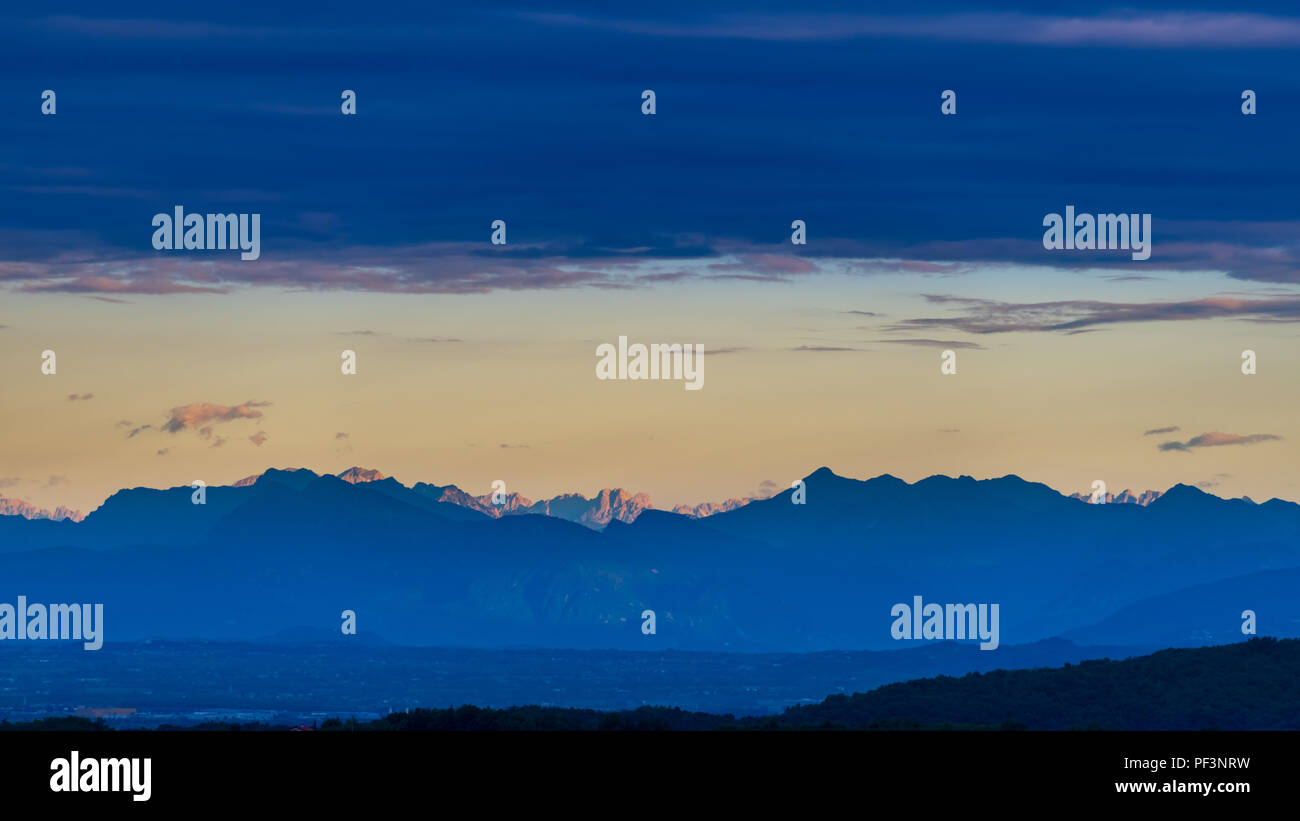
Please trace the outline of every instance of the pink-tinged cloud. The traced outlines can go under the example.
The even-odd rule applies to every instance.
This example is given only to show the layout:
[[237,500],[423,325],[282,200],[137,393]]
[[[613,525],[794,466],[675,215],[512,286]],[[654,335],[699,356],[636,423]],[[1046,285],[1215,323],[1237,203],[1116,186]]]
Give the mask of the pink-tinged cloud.
[[1281,436],[1270,434],[1256,434],[1242,435],[1219,432],[1209,432],[1192,438],[1184,442],[1173,441],[1161,443],[1157,449],[1161,451],[1187,451],[1196,448],[1236,445],[1246,445],[1269,441],[1282,440]]
[[86,401],[92,399],[94,395],[93,393],[87,393],[83,394],[70,394],[66,397],[68,401]]
[[223,294],[241,286],[268,287],[323,291],[338,290],[396,293],[484,293],[496,290],[532,290],[580,287],[630,287],[628,279],[588,268],[589,259],[580,264],[565,257],[524,256],[521,248],[513,254],[485,255],[463,243],[430,246],[349,248],[331,250],[326,258],[305,257],[289,259],[264,256],[255,266],[239,260],[156,257],[122,260],[110,248],[98,252],[112,260],[67,262],[0,261],[0,282],[12,282],[19,290],[36,293],[121,294]]
[[739,254],[735,262],[715,263],[708,266],[710,270],[721,273],[748,273],[778,275],[787,275],[817,273],[818,269],[816,262],[797,256],[768,253]]
[[250,401],[232,406],[225,406],[212,403],[198,403],[175,407],[171,410],[169,419],[161,428],[164,432],[175,433],[185,430],[196,430],[202,438],[209,438],[212,434],[211,424],[226,422],[242,419],[262,418],[263,414],[258,408],[269,406],[270,402]]
[[255,445],[260,447],[263,443],[269,439],[269,436],[260,430],[253,435],[248,437],[249,441]]
[[[1027,225],[1023,236],[906,243],[888,239],[866,240],[829,237],[819,239],[814,249],[791,253],[789,244],[763,244],[725,238],[684,237],[639,250],[637,256],[563,242],[489,251],[475,243],[433,243],[399,246],[298,247],[267,254],[254,265],[230,257],[138,256],[86,240],[79,254],[69,254],[65,245],[78,239],[73,232],[15,237],[22,259],[0,260],[0,286],[33,293],[72,293],[115,300],[122,295],[225,294],[244,288],[420,294],[435,293],[457,294],[582,288],[623,289],[670,285],[674,282],[706,279],[763,282],[786,282],[813,275],[950,277],[987,269],[991,265],[1031,265],[1073,270],[1109,268],[1119,276],[1149,276],[1149,271],[1186,270],[1221,272],[1238,279],[1300,283],[1300,249],[1295,223],[1197,223],[1160,220],[1154,230],[1159,238],[1150,261],[1134,262],[1129,251],[1049,252],[1042,247],[1040,225]],[[10,237],[0,229],[0,249]]]

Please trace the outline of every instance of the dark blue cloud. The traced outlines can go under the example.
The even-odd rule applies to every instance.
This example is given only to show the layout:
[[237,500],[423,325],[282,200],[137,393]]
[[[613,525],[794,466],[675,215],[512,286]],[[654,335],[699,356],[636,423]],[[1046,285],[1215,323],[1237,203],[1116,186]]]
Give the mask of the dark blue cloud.
[[[597,5],[453,9],[422,3],[334,12],[304,3],[278,9],[244,3],[197,6],[81,3],[26,15],[6,9],[1,34],[0,259],[44,262],[149,257],[152,215],[180,203],[194,211],[260,211],[265,261],[321,261],[356,247],[411,248],[433,243],[473,243],[466,254],[548,269],[538,285],[600,284],[598,275],[558,275],[540,260],[704,256],[732,243],[787,251],[791,219],[807,220],[810,244],[799,253],[894,256],[911,259],[1067,262],[1040,249],[1042,216],[1072,203],[1082,211],[1154,214],[1156,266],[1165,240],[1184,243],[1167,261],[1182,267],[1222,267],[1241,277],[1296,280],[1295,222],[1295,134],[1300,132],[1300,79],[1290,38],[1300,19],[1288,6],[1147,5],[1142,12],[1044,12],[1032,6],[938,7],[921,17],[910,4],[821,4],[792,11],[788,4],[660,4],[620,18]],[[507,219],[511,246],[489,248],[489,223]],[[58,91],[58,115],[41,117],[39,95],[47,87]],[[939,93],[958,91],[958,116],[939,116]],[[358,117],[338,113],[343,88],[358,91]],[[1240,114],[1240,92],[1258,91],[1259,115]],[[640,114],[640,92],[657,91],[658,114]]]

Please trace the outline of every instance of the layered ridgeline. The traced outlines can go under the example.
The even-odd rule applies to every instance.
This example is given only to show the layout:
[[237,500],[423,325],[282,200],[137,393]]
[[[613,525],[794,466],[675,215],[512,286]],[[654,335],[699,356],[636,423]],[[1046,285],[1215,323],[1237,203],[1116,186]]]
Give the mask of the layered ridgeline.
[[[1242,611],[1255,610],[1260,635],[1299,636],[1300,506],[1289,502],[1224,500],[1180,484],[1149,503],[1092,505],[1014,476],[985,480],[936,476],[911,484],[887,475],[864,481],[847,479],[822,468],[804,479],[804,504],[793,504],[791,489],[702,519],[645,508],[629,523],[613,515],[601,531],[579,523],[594,507],[548,499],[543,509],[519,499],[513,515],[496,515],[459,499],[453,486],[404,485],[385,477],[272,470],[238,486],[207,488],[205,505],[192,505],[190,488],[121,490],[79,523],[0,516],[0,600],[104,603],[106,642],[152,637],[251,639],[301,628],[338,631],[342,610],[354,610],[360,633],[411,644],[760,650],[896,649],[908,643],[891,638],[893,605],[912,602],[998,604],[1000,645],[1022,644],[1060,635],[1081,643],[1176,646],[1241,640]],[[645,610],[655,611],[656,633],[641,632]]]
[[[620,488],[604,489],[590,499],[574,492],[535,502],[517,493],[503,493],[499,503],[489,494],[473,495],[454,485],[441,486],[419,482],[414,489],[436,500],[468,507],[494,517],[506,515],[548,515],[580,523],[598,530],[614,520],[631,522],[643,511],[653,506],[645,493],[630,493]],[[84,519],[84,513],[61,506],[52,511],[43,509],[24,501],[0,496],[0,516],[21,516],[28,519],[70,520],[76,522]],[[760,496],[734,497],[719,503],[707,502],[696,505],[676,505],[672,511],[695,518],[733,510],[757,499],[769,497],[769,492]],[[1101,501],[1107,503],[1131,503],[1146,505],[1160,497],[1161,492],[1149,490],[1136,494],[1127,489],[1117,494],[1106,493]],[[379,471],[355,466],[337,475],[341,479],[350,483],[385,481],[389,478]],[[264,474],[256,474],[232,483],[234,488],[254,485]],[[287,468],[284,473],[303,471],[304,480],[317,474],[297,468]],[[1072,493],[1069,498],[1090,500],[1090,494]]]

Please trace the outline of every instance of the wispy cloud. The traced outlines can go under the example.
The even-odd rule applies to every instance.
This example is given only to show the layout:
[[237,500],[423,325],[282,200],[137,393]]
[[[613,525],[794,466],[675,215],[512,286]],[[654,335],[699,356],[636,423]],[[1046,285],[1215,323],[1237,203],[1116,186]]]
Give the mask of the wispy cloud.
[[[1135,272],[1126,252],[1045,254],[1033,223],[1022,237],[913,242],[822,239],[814,250],[795,254],[743,240],[687,237],[617,253],[578,242],[555,242],[488,252],[470,242],[442,242],[411,245],[330,247],[327,251],[310,244],[289,245],[249,266],[231,258],[141,256],[67,235],[65,241],[83,243],[76,259],[43,238],[17,235],[15,242],[40,242],[39,247],[22,249],[22,259],[0,259],[0,285],[26,292],[118,296],[124,294],[155,295],[228,294],[245,287],[411,294],[435,293],[458,294],[583,288],[636,289],[689,281],[721,281],[787,283],[814,275],[953,277],[986,270],[991,266],[1047,266],[1067,270],[1121,269],[1112,279],[1146,279],[1149,274]],[[1241,280],[1300,283],[1300,245],[1295,242],[1295,223],[1160,223],[1159,259],[1148,263],[1161,269],[1222,272]],[[379,336],[386,332],[363,328],[333,332],[340,335]],[[851,310],[842,313],[874,318],[881,315],[873,311]]]
[[955,316],[904,319],[887,330],[896,331],[923,328],[949,328],[975,334],[989,334],[1013,332],[1078,332],[1084,329],[1126,323],[1231,318],[1260,322],[1300,322],[1300,298],[1244,299],[1216,297],[1176,302],[1116,303],[1081,300],[1071,300],[1035,303],[1016,303],[964,297],[924,294],[931,304],[953,306]]
[[1165,427],[1160,427],[1146,430],[1143,435],[1148,436],[1176,432],[1180,430],[1180,426],[1169,426]]
[[841,13],[792,13],[782,14],[740,13],[711,15],[689,20],[648,20],[559,13],[522,12],[520,16],[536,22],[557,26],[599,29],[652,37],[778,41],[832,41],[856,39],[887,39],[1044,46],[1187,49],[1284,48],[1300,45],[1300,19],[1285,16],[1229,12],[1131,12],[1075,16],[990,12],[926,15],[884,15]]
[[1281,436],[1270,434],[1257,434],[1241,435],[1219,432],[1210,432],[1191,438],[1185,442],[1171,441],[1162,443],[1157,447],[1161,451],[1187,451],[1197,448],[1234,445],[1246,445],[1269,441],[1282,440]]
[[[881,39],[1081,47],[1219,49],[1232,48],[1278,48],[1300,44],[1300,21],[1291,16],[1231,11],[1110,11],[1097,15],[1024,13],[1009,11],[955,12],[921,15],[804,11],[783,13],[745,12],[679,14],[670,5],[656,18],[583,13],[518,11],[513,17],[543,26],[608,31],[657,38],[723,39],[791,42]],[[28,23],[35,31],[106,41],[182,41],[191,46],[239,42],[250,44],[289,39],[295,34],[307,46],[323,49],[357,48],[352,39],[380,40],[386,52],[412,47],[446,33],[421,25],[376,27],[241,25],[219,22],[112,18],[57,14]]]
[[350,441],[350,434],[346,432],[337,432],[334,437],[336,443],[335,454],[340,457],[352,453],[352,447]]
[[925,347],[938,347],[956,349],[968,349],[985,350],[984,346],[972,342],[962,341],[941,340],[920,338],[911,338],[909,339],[894,339],[868,340],[872,343],[896,344]]

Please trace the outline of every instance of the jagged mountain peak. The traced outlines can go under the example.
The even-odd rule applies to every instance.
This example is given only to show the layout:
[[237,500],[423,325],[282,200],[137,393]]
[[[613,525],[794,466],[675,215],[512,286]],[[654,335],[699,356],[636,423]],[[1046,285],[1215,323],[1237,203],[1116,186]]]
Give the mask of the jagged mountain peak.
[[354,484],[369,482],[381,481],[387,478],[384,474],[377,470],[373,469],[366,469],[358,466],[354,466],[341,473],[337,474],[338,479]]
[[78,523],[83,520],[84,516],[80,511],[71,509],[64,506],[59,506],[53,511],[41,508],[24,501],[0,496],[0,515],[20,516],[29,520],[42,519],[57,521],[70,520]]
[[314,472],[306,470],[305,468],[269,468],[261,473],[248,476],[235,482],[230,485],[232,487],[251,487],[264,478],[277,478],[283,474],[298,473],[304,471],[312,476],[317,476]]

